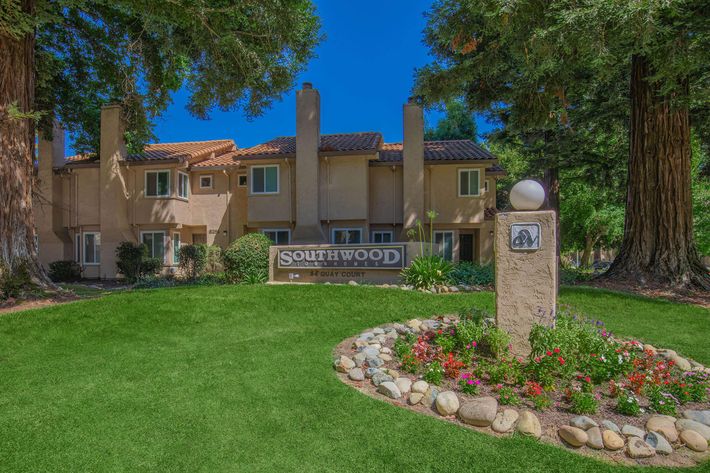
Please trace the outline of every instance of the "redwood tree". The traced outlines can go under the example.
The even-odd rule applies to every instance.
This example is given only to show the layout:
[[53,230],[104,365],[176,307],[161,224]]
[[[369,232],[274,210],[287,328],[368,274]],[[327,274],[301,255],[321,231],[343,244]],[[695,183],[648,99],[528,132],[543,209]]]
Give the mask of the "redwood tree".
[[32,210],[34,141],[36,128],[48,134],[53,119],[58,119],[73,136],[78,151],[98,152],[100,107],[107,103],[120,103],[123,107],[128,148],[137,152],[151,136],[152,122],[170,103],[171,93],[184,86],[190,91],[188,110],[200,118],[207,118],[212,109],[240,109],[250,116],[259,115],[271,102],[293,86],[296,75],[305,67],[320,39],[320,25],[310,0],[244,0],[237,2],[205,0],[0,0],[0,186],[3,204],[0,211],[0,277],[23,266],[39,283],[46,279],[37,261]]
[[556,137],[557,153],[547,153],[546,160],[556,162],[562,170],[575,168],[599,141],[597,133],[606,133],[619,126],[629,131],[626,221],[621,251],[607,277],[683,287],[710,288],[710,278],[702,266],[693,241],[690,160],[690,129],[706,115],[710,94],[710,5],[701,0],[631,2],[624,0],[524,0],[516,2],[501,0],[438,0],[429,12],[425,38],[437,60],[417,73],[417,90],[431,103],[462,96],[472,108],[490,113],[510,136],[545,131]]

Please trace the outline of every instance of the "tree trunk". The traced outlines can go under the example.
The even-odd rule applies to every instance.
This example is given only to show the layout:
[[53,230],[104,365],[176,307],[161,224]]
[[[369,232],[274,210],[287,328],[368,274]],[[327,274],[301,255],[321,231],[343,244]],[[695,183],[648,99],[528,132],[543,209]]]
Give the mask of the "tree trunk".
[[[34,77],[34,33],[25,34],[16,38],[2,33],[0,37],[0,127],[0,194],[2,198],[0,209],[0,279],[4,270],[14,273],[21,267],[27,270],[34,282],[44,285],[47,281],[46,275],[38,261],[32,207],[32,196],[34,176],[33,169],[35,124],[34,119],[24,115],[33,112],[35,82]],[[30,16],[34,13],[34,0],[22,0],[21,5],[22,11]],[[16,106],[19,113],[11,113],[12,106]]]
[[633,56],[632,61],[631,92],[630,151],[624,236],[620,252],[605,277],[615,279],[634,280],[643,285],[648,283],[670,285],[680,288],[710,288],[710,278],[701,263],[693,239],[690,164],[691,156],[689,113],[687,107],[671,106],[672,97],[661,96],[657,86],[648,79],[653,75],[648,61],[643,56]]
[[[560,209],[559,192],[560,188],[559,173],[559,168],[556,166],[545,168],[543,176],[544,183],[544,187],[546,191],[546,209],[555,211],[556,253],[557,266],[559,275],[561,268],[561,245],[560,222]],[[558,276],[557,281],[557,287],[559,292],[560,279]]]
[[585,245],[581,259],[580,267],[585,268],[590,268],[591,261],[595,240],[591,236],[587,235],[585,238]]

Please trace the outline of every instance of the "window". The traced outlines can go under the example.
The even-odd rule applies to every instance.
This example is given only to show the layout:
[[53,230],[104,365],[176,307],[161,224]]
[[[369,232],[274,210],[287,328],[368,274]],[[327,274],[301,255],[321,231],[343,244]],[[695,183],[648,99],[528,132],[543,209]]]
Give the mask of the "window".
[[96,265],[100,264],[100,233],[96,232],[87,232],[83,234],[83,257],[84,255],[83,263],[87,265]]
[[238,175],[238,186],[241,187],[246,187],[247,185],[247,175],[245,174],[240,174],[242,175]]
[[290,242],[290,230],[272,229],[261,231],[270,239],[271,239],[274,244],[279,245],[288,245]]
[[178,172],[178,197],[185,199],[188,199],[189,195],[189,178],[188,174],[182,172]]
[[489,190],[489,180],[485,180],[484,185],[484,191],[487,193]]
[[438,245],[439,251],[439,256],[449,261],[453,261],[453,232],[449,231],[435,231],[434,234],[434,243]]
[[170,170],[164,170],[162,171],[146,171],[145,178],[145,196],[150,197],[170,197]]
[[164,262],[165,260],[165,232],[161,231],[157,231],[155,232],[141,232],[141,242],[148,247],[148,256],[152,258],[157,258]]
[[181,240],[180,233],[173,233],[172,241],[173,255],[173,264],[179,264],[179,255],[181,244]]
[[200,188],[203,189],[211,189],[213,186],[213,182],[212,175],[202,175],[204,176],[200,176]]
[[332,234],[332,240],[333,244],[357,244],[361,243],[362,237],[361,239],[362,230],[354,228],[343,228],[341,229],[333,229]]
[[393,231],[372,231],[371,243],[391,243],[393,240]]
[[274,194],[279,192],[279,169],[278,165],[272,165],[270,166],[253,166],[251,169],[251,192],[254,194]]
[[459,169],[459,197],[480,196],[480,170],[476,169]]

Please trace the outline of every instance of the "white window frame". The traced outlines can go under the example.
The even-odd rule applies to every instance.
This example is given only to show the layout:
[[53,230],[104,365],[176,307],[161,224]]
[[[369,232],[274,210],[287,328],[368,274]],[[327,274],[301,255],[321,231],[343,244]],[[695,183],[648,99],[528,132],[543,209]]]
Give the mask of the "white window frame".
[[339,231],[358,232],[360,236],[359,243],[344,243],[347,244],[361,244],[363,241],[363,229],[359,227],[346,227],[342,228],[333,228],[331,231],[331,240],[332,244],[340,244],[336,242],[335,234]]
[[[167,257],[166,244],[166,230],[147,230],[140,232],[140,243],[143,244],[143,238],[144,234],[155,234],[159,233],[162,234],[163,242],[164,253],[162,262],[165,266],[165,261]],[[153,258],[152,254],[154,249],[155,248],[149,248],[149,257]]]
[[[190,183],[189,174],[178,170],[177,175],[178,182],[177,183],[177,194],[178,198],[185,200],[189,200],[190,190]],[[184,196],[180,194],[181,180],[185,176],[186,180],[184,187],[185,194]]]
[[383,234],[381,235],[388,234],[390,237],[390,243],[394,242],[394,232],[390,230],[375,230],[371,231],[371,236],[370,241],[371,243],[375,243],[375,235],[378,234]]
[[[238,174],[238,179],[237,183],[238,187],[247,187],[248,185],[248,175],[246,174]],[[244,178],[244,182],[245,183],[241,184],[241,179]]]
[[454,232],[449,230],[442,230],[440,231],[434,231],[433,236],[435,243],[437,239],[437,235],[442,234],[442,243],[445,239],[445,235],[450,233],[451,237],[451,259],[447,259],[444,253],[444,248],[443,244],[438,251],[438,256],[442,257],[448,261],[454,261],[454,246],[455,248]]
[[[100,238],[100,232],[83,232],[81,238],[82,260],[82,264],[86,266],[96,266],[100,265],[100,245],[101,247]],[[85,249],[86,243],[86,235],[94,235],[94,262],[86,262],[86,253]],[[99,246],[99,252],[96,251],[96,242],[97,236],[99,241],[98,248]]]
[[[480,197],[482,188],[481,182],[482,176],[480,168],[463,168],[458,170],[457,175],[457,183],[458,197]],[[476,172],[478,175],[478,194],[462,194],[461,189],[461,174],[465,173],[469,173],[472,172]]]
[[[274,195],[279,194],[280,190],[280,166],[277,164],[271,164],[269,165],[263,165],[251,166],[249,172],[250,190],[252,195]],[[253,174],[255,169],[265,169],[267,168],[276,168],[276,191],[271,191],[255,192],[254,189],[254,183],[253,185],[254,178]],[[266,171],[264,171],[264,189],[266,189]]]
[[[171,170],[167,169],[163,169],[161,170],[146,170],[144,174],[144,196],[147,198],[169,198],[171,195]],[[168,173],[168,187],[166,194],[147,195],[148,188],[148,174],[159,174],[161,173]],[[158,190],[158,182],[156,176],[156,193]]]
[[[267,229],[262,229],[261,232],[266,235],[267,232],[287,232],[288,236],[288,242],[285,244],[289,245],[291,242],[291,230],[286,228],[269,228]],[[277,244],[279,243],[275,243],[273,244]]]
[[[173,256],[173,262],[172,260],[173,265],[179,264],[179,251],[182,245],[181,236],[180,232],[173,232],[171,241]],[[176,243],[176,236],[177,238],[177,246]],[[141,241],[142,243],[142,236]]]
[[[214,185],[213,175],[211,174],[205,174],[203,175],[199,175],[199,185],[200,189],[212,189]],[[209,179],[209,185],[204,187],[202,179],[206,179],[205,178]]]

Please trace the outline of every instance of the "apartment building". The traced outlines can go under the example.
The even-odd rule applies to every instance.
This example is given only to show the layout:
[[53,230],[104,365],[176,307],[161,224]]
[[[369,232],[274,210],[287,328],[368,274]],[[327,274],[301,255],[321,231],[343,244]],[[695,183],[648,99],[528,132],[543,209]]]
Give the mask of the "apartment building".
[[380,132],[368,132],[320,135],[320,94],[308,82],[297,92],[296,137],[279,137],[253,147],[239,149],[232,140],[152,144],[138,155],[126,153],[119,106],[104,106],[101,111],[100,153],[65,157],[63,132],[56,126],[52,140],[40,139],[38,165],[39,197],[35,202],[40,258],[44,265],[59,259],[76,259],[84,268],[85,277],[116,278],[115,249],[121,241],[145,242],[152,256],[162,258],[168,271],[177,264],[177,251],[183,243],[208,243],[224,247],[244,233],[263,232],[278,244],[338,244],[383,243],[409,240],[407,232],[419,218],[425,222],[428,209],[437,211],[434,238],[446,259],[490,262],[493,244],[493,217],[496,207],[496,179],[503,174],[496,157],[470,140],[424,141],[423,109],[411,101],[403,106],[403,143],[384,143]]

